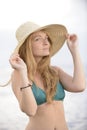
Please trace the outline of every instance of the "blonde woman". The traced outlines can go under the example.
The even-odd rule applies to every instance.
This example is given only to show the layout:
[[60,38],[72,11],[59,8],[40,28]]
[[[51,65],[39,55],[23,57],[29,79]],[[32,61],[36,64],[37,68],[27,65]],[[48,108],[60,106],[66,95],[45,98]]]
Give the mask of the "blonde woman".
[[[29,116],[29,122],[26,128],[26,130],[68,130],[68,129],[65,118],[64,112],[63,101],[65,96],[65,92],[64,90],[71,92],[80,92],[84,90],[85,88],[85,78],[82,64],[79,52],[77,40],[77,36],[68,34],[67,29],[62,25],[54,24],[41,27],[31,22],[28,22],[23,24],[17,29],[16,36],[18,41],[18,45],[15,50],[13,54],[11,55],[10,60],[9,59],[11,65],[14,70],[11,78],[13,91],[18,100],[20,108],[23,112]],[[62,47],[65,41],[67,41],[67,44],[70,51],[73,59],[74,67],[73,77],[64,72],[60,67],[55,67],[50,65],[50,60],[53,55]]]

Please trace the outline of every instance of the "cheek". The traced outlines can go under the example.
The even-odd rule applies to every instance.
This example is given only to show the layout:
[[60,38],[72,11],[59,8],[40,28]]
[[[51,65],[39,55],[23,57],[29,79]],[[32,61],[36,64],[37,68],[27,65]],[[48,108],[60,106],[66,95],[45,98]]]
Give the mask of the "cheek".
[[40,56],[41,54],[41,53],[38,49],[34,48],[36,49],[32,50],[33,56]]
[[39,54],[41,48],[39,44],[39,46],[37,45],[32,45],[32,51],[33,55],[35,55]]
[[35,50],[40,48],[40,45],[36,44],[32,44],[32,50]]

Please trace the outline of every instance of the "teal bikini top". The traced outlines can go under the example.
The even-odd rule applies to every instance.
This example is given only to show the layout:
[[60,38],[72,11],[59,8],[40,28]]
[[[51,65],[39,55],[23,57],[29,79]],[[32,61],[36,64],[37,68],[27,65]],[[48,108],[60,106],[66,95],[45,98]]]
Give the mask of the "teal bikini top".
[[[32,88],[33,93],[37,103],[37,105],[40,105],[46,102],[46,95],[45,91],[38,87],[33,83]],[[65,96],[65,92],[63,87],[61,83],[58,83],[57,86],[56,94],[54,95],[53,100],[63,100]]]

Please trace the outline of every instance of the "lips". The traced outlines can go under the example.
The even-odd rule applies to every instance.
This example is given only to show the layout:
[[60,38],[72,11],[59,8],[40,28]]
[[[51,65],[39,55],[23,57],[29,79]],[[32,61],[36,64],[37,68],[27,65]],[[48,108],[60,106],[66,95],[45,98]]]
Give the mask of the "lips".
[[45,48],[42,50],[49,50],[49,48]]

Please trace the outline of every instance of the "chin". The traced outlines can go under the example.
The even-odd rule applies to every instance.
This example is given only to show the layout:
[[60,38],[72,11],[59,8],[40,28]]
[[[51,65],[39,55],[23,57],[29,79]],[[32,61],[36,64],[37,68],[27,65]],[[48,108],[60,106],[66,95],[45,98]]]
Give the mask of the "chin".
[[42,56],[49,56],[49,53],[45,54]]

